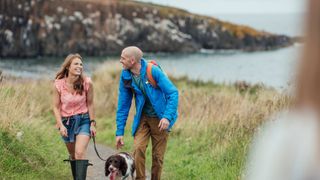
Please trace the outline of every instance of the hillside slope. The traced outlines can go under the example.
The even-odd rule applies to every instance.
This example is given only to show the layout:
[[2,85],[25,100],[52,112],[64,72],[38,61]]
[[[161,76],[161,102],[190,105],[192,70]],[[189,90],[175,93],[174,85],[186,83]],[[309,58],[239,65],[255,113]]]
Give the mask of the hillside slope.
[[279,48],[293,44],[288,36],[280,35],[275,35],[268,33],[258,31],[246,26],[241,26],[229,23],[223,22],[215,18],[197,15],[180,9],[151,4],[132,1],[120,0],[49,0],[1,0],[0,5],[0,57],[23,57],[46,56],[63,56],[72,52],[76,52],[87,55],[103,55],[119,53],[123,47],[130,45],[137,45],[147,52],[195,52],[201,49],[232,49],[255,50],[265,50]]

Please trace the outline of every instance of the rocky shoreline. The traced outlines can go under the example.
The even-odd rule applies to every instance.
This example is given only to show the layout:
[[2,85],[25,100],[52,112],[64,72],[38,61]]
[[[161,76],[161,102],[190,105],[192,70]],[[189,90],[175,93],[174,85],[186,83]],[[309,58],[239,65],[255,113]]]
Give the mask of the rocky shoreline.
[[0,57],[25,57],[48,56],[64,56],[69,53],[76,52],[91,56],[98,56],[114,54],[118,54],[124,46],[133,45],[139,46],[146,52],[196,52],[202,49],[237,49],[250,51],[275,49],[292,45],[293,41],[290,37],[283,35],[274,35],[269,33],[258,31],[246,26],[241,26],[224,22],[214,18],[192,14],[184,10],[140,2],[120,0],[46,0],[2,0],[0,3]]

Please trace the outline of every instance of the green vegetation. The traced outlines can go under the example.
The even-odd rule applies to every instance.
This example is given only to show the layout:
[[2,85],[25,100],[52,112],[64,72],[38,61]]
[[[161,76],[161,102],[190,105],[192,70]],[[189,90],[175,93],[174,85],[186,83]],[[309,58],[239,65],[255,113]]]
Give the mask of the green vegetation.
[[19,132],[23,132],[21,140],[18,140],[17,137],[12,135],[12,133],[5,130],[0,130],[0,169],[1,177],[5,179],[7,178],[12,179],[45,179],[49,177],[55,177],[55,179],[70,179],[69,168],[68,164],[62,162],[62,159],[66,158],[65,148],[58,137],[57,133],[47,132],[49,131],[30,129],[30,127],[21,127]]
[[[281,110],[290,104],[290,98],[270,89],[258,85],[252,86],[240,83],[236,85],[222,85],[197,81],[191,81],[186,78],[173,79],[180,92],[179,107],[179,118],[170,135],[164,166],[163,179],[241,179],[247,153],[252,136],[256,129],[269,115]],[[66,158],[66,150],[54,126],[54,120],[51,110],[51,82],[44,80],[40,81],[4,80],[0,86],[0,107],[2,111],[0,118],[0,174],[3,179],[43,179],[47,178],[64,179],[71,177],[68,164],[64,164],[61,160]],[[95,100],[98,128],[97,138],[100,143],[104,143],[114,147],[115,143],[115,118],[120,67],[119,63],[113,64],[108,63],[100,69],[95,72],[93,78],[95,94]],[[126,127],[124,151],[132,152],[131,124],[134,113],[134,103]],[[150,147],[149,145],[147,164],[150,170],[151,164]],[[18,132],[24,132],[21,137]]]
[[0,107],[1,111],[0,120],[0,169],[1,179],[45,179],[54,177],[56,179],[70,179],[69,165],[61,161],[67,157],[66,149],[61,141],[57,131],[54,127],[54,120],[50,110],[50,87],[48,81],[41,82],[32,82],[28,81],[24,82],[19,80],[12,80],[9,82],[0,82]]

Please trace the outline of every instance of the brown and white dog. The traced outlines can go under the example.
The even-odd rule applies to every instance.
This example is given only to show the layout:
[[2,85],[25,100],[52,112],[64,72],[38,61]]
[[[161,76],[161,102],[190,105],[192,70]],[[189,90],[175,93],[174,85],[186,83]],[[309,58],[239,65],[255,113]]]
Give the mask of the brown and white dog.
[[127,177],[131,176],[132,179],[134,179],[134,172],[135,170],[134,161],[133,157],[129,154],[125,152],[120,152],[120,153],[110,156],[107,160],[105,164],[105,175],[111,180],[121,179],[122,180],[127,179]]

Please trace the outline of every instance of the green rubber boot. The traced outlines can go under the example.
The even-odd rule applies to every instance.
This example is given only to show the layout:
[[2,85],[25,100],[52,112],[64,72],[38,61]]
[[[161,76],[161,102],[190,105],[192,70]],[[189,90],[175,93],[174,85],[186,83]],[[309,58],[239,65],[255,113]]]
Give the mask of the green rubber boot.
[[73,178],[75,180],[76,176],[76,164],[75,160],[71,160],[70,158],[68,159],[62,160],[65,162],[69,162],[70,164],[71,169]]
[[87,161],[89,160],[74,160],[75,164],[75,174],[74,179],[77,180],[86,180],[87,172],[87,167],[91,165],[93,165]]
[[70,160],[70,164],[72,172],[73,178],[74,180],[76,176],[76,164],[74,160]]
[[88,166],[92,166],[92,164],[87,161],[89,160],[77,160],[76,160],[67,159],[63,161],[67,161],[70,162],[71,169],[73,178],[75,180],[85,180],[86,178],[87,172],[87,168]]

